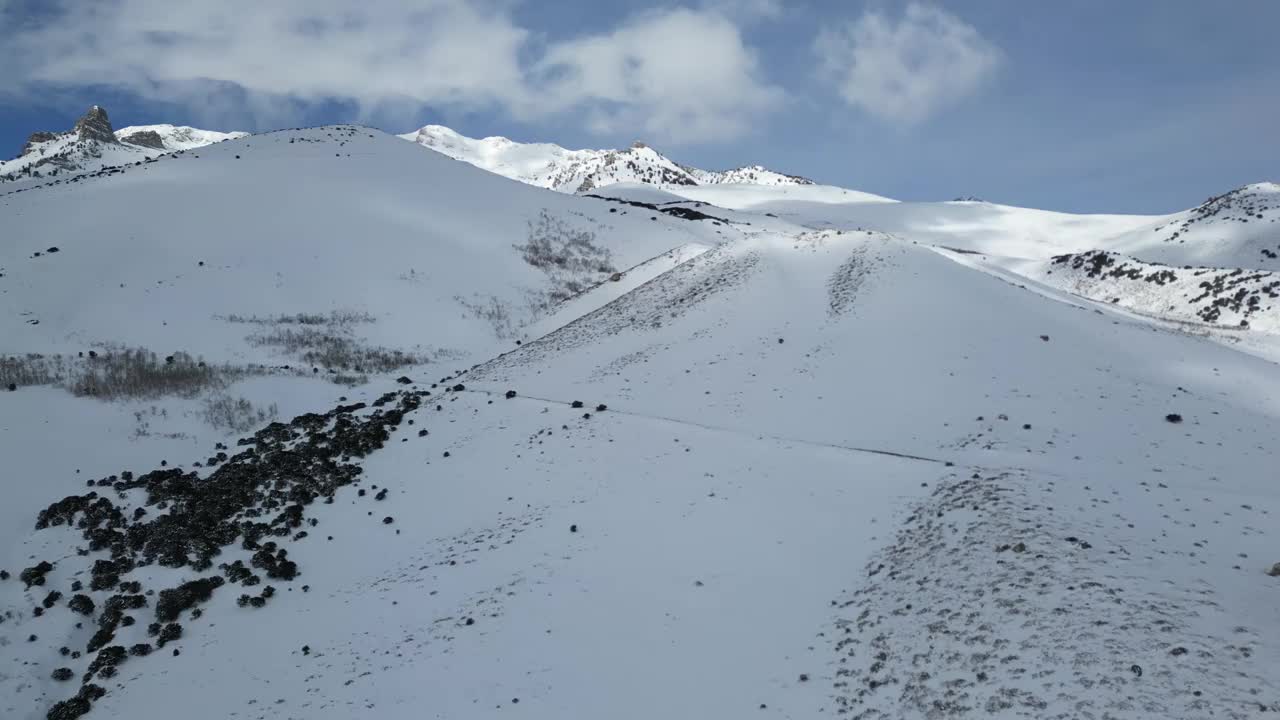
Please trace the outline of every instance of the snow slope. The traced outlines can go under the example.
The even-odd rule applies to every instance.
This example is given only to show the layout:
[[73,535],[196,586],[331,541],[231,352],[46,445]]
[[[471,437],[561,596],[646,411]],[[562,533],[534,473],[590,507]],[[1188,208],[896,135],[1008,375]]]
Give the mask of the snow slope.
[[[48,385],[0,390],[0,451],[9,470],[0,486],[0,713],[1,717],[262,718],[721,718],[1254,717],[1280,712],[1280,577],[1274,442],[1280,430],[1280,377],[1275,364],[1125,309],[1080,298],[1095,292],[1049,280],[1091,268],[1052,255],[1086,250],[1151,218],[1065,215],[982,204],[885,203],[824,188],[679,188],[617,186],[585,198],[521,185],[366,128],[339,126],[239,138],[102,176],[0,196],[0,217],[18,240],[0,248],[0,353],[74,353],[115,343],[198,354],[217,362],[274,364],[219,391],[275,406],[278,423],[237,430],[208,421],[204,395],[101,401]],[[312,329],[415,354],[415,362],[343,387],[312,376],[290,348],[262,338]],[[94,602],[88,616],[72,610],[77,593]],[[206,596],[184,583],[211,581]]]
[[759,166],[749,166],[722,172],[707,171],[678,164],[640,142],[621,150],[569,150],[554,144],[540,143],[529,144],[515,142],[504,137],[468,138],[444,126],[429,125],[400,137],[484,169],[525,183],[569,193],[586,192],[620,182],[639,182],[661,186],[742,183],[776,186],[813,184],[809,180],[774,172]]
[[1078,215],[985,203],[959,202],[899,202],[861,192],[823,186],[780,188],[740,186],[668,188],[674,194],[713,205],[775,216],[810,229],[873,230],[936,245],[1009,257],[1045,259],[1053,255],[1107,247],[1108,239],[1134,228],[1149,226],[1157,219],[1149,216],[1102,215]]
[[[0,314],[0,352],[64,353],[106,343],[184,351],[214,359],[283,360],[245,341],[253,327],[224,318],[347,311],[372,316],[360,329],[371,344],[484,355],[511,337],[557,294],[571,294],[665,251],[690,243],[715,244],[731,228],[647,213],[623,214],[602,200],[573,198],[513,183],[430,152],[406,152],[402,143],[377,131],[343,126],[251,136],[173,155],[106,177],[0,196],[0,209],[15,240],[0,247],[0,292],[6,311]],[[530,264],[517,249],[534,241],[547,254],[542,268]],[[573,261],[565,269],[549,264],[558,257]],[[302,168],[308,181],[296,181]]]
[[1247,185],[1209,199],[1197,207],[1165,218],[1145,228],[1138,228],[1109,240],[1105,247],[1136,256],[1146,261],[1173,265],[1190,265],[1232,268],[1280,269],[1280,191],[1280,184],[1267,182]]

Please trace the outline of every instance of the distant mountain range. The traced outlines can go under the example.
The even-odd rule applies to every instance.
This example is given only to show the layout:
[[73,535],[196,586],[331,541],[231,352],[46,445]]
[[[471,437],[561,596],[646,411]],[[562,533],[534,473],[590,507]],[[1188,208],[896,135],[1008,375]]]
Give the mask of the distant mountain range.
[[636,142],[628,149],[572,150],[548,143],[519,143],[503,137],[469,138],[441,125],[429,125],[400,137],[497,174],[529,184],[570,193],[578,193],[621,182],[637,182],[661,186],[689,186],[727,184],[749,184],[767,186],[813,185],[813,181],[802,177],[779,173],[757,165],[722,171],[708,171],[675,162],[644,143]]
[[16,158],[0,163],[0,182],[27,179],[37,179],[72,175],[146,160],[168,152],[198,148],[214,143],[246,136],[246,132],[220,132],[167,124],[135,126],[114,130],[105,109],[94,104],[71,130],[62,132],[39,131],[31,135]]

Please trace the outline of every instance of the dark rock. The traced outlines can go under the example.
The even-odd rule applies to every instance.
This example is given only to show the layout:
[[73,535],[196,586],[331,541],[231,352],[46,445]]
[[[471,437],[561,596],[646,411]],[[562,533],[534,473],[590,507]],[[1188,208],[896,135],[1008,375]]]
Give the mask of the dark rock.
[[517,395],[516,391],[512,390],[508,390],[505,394],[505,399],[514,399]]
[[19,157],[25,156],[33,150],[35,145],[58,139],[59,134],[50,132],[35,132],[30,135],[19,154]]
[[184,630],[181,625],[177,623],[169,623],[161,629],[158,635],[156,645],[158,647],[162,647],[167,643],[180,639]]
[[598,404],[595,409],[597,413],[606,411],[608,407],[604,404]]
[[209,600],[215,590],[223,585],[226,581],[220,576],[212,576],[184,583],[176,588],[161,591],[156,606],[156,617],[161,622],[170,622],[177,619],[181,612]]
[[26,584],[27,589],[33,586],[41,586],[45,584],[45,576],[48,572],[52,571],[54,566],[47,561],[41,561],[37,565],[27,568],[20,572],[19,579]]
[[383,518],[382,523],[388,525],[394,523],[394,518],[390,516],[387,516]]
[[76,123],[73,129],[81,141],[92,140],[107,144],[120,144],[115,135],[105,110],[99,106],[94,105]]
[[575,533],[578,531],[578,527],[576,524],[572,524],[569,529],[570,533]]
[[584,402],[575,400],[571,404],[571,409],[580,409],[584,407]]
[[1177,424],[1183,422],[1183,418],[1180,414],[1172,413],[1165,416],[1166,421],[1170,423]]
[[413,382],[408,376],[402,376],[396,379],[396,383],[407,385]]
[[64,701],[61,701],[54,705],[48,712],[46,716],[46,720],[76,720],[89,712],[91,708],[91,704],[89,700],[79,697],[75,697]]
[[161,137],[157,132],[148,130],[134,132],[120,139],[122,142],[137,146],[150,148],[160,150],[165,150],[166,148]]
[[102,648],[86,670],[86,675],[91,676],[97,674],[105,678],[113,676],[115,672],[115,666],[127,660],[128,654],[124,647],[116,645]]

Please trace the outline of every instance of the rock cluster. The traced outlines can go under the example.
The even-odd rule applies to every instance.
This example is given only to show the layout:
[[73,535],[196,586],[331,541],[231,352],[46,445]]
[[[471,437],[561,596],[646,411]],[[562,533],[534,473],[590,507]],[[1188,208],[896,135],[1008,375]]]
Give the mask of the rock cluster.
[[[289,423],[272,423],[249,438],[240,439],[236,455],[217,454],[221,463],[207,477],[166,466],[138,476],[127,472],[88,483],[97,489],[53,503],[38,514],[37,529],[65,526],[76,529],[87,544],[87,553],[104,553],[89,566],[91,590],[115,593],[102,604],[95,631],[84,651],[92,655],[79,694],[55,705],[48,713],[49,720],[66,720],[82,716],[105,691],[89,681],[116,676],[118,664],[153,653],[151,645],[143,643],[127,648],[113,643],[118,629],[136,622],[131,613],[147,608],[153,592],[155,621],[147,627],[157,649],[184,637],[184,627],[177,621],[188,609],[193,619],[217,590],[227,584],[258,585],[261,579],[249,566],[272,579],[289,582],[302,572],[283,545],[306,535],[298,529],[316,524],[305,517],[306,508],[317,500],[331,502],[338,489],[358,481],[362,468],[354,461],[382,448],[408,413],[418,408],[427,391],[405,391],[385,394],[370,406],[358,403],[296,417]],[[140,581],[121,580],[138,568],[154,565],[204,572],[213,568],[213,559],[235,546],[252,553],[248,566],[241,560],[220,564],[216,572],[159,592],[144,588]],[[42,585],[54,565],[44,560],[19,575],[28,586]],[[78,593],[66,603],[73,612],[91,616],[95,609],[92,598]],[[241,606],[262,607],[277,591],[268,584],[256,596],[242,595]],[[56,604],[62,594],[54,590],[45,600]]]

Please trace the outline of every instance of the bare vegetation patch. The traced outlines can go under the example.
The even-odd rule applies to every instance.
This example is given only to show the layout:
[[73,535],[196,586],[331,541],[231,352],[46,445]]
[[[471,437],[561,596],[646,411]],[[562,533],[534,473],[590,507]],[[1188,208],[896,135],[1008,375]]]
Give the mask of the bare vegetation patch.
[[223,317],[224,321],[240,324],[271,325],[332,326],[346,327],[357,324],[375,322],[375,318],[367,312],[342,310],[332,311],[328,314],[300,313],[289,315],[262,316],[254,315],[240,315],[234,314]]
[[7,387],[11,385],[22,387],[57,384],[69,374],[70,370],[66,359],[58,355],[48,356],[37,354],[28,354],[19,356],[8,356],[0,357],[0,386]]
[[243,397],[234,398],[225,392],[219,392],[205,399],[201,417],[208,424],[216,429],[227,430],[236,433],[244,433],[274,420],[278,417],[278,406],[274,403],[264,408],[256,406],[249,400]]
[[212,365],[181,352],[163,357],[142,348],[134,348],[106,352],[84,363],[75,377],[68,383],[68,387],[74,394],[107,400],[124,399],[151,399],[172,395],[191,398],[208,389],[220,388],[249,374],[249,369],[230,365]]
[[357,385],[368,381],[367,374],[392,372],[404,367],[428,362],[430,358],[411,352],[378,346],[367,346],[355,335],[355,325],[375,323],[376,318],[365,312],[343,310],[327,313],[300,313],[289,315],[229,315],[221,318],[230,323],[255,325],[260,328],[245,339],[254,347],[271,347],[310,366],[313,374],[325,369],[327,379],[341,385]]
[[617,270],[612,263],[611,250],[597,245],[595,234],[588,230],[577,229],[543,209],[536,220],[529,221],[526,243],[512,246],[521,253],[525,262],[546,274],[552,285],[546,293],[546,303],[548,307],[582,292]]
[[489,322],[497,338],[504,340],[510,339],[516,336],[521,325],[512,315],[511,306],[495,296],[477,294],[470,299],[460,295],[454,298],[467,312],[471,317]]
[[130,399],[154,399],[166,396],[194,397],[209,389],[218,389],[251,374],[260,374],[267,369],[223,364],[211,364],[185,353],[179,352],[162,357],[144,348],[110,348],[74,357],[59,355],[48,356],[33,354],[0,358],[0,382],[17,386],[54,385],[62,387],[77,395],[107,400]]
[[248,342],[259,347],[267,346],[279,348],[286,354],[293,356],[314,367],[328,370],[353,371],[358,374],[390,372],[406,366],[425,363],[426,359],[412,353],[390,348],[364,346],[351,334],[333,326],[294,326],[282,325],[251,335],[247,338]]

